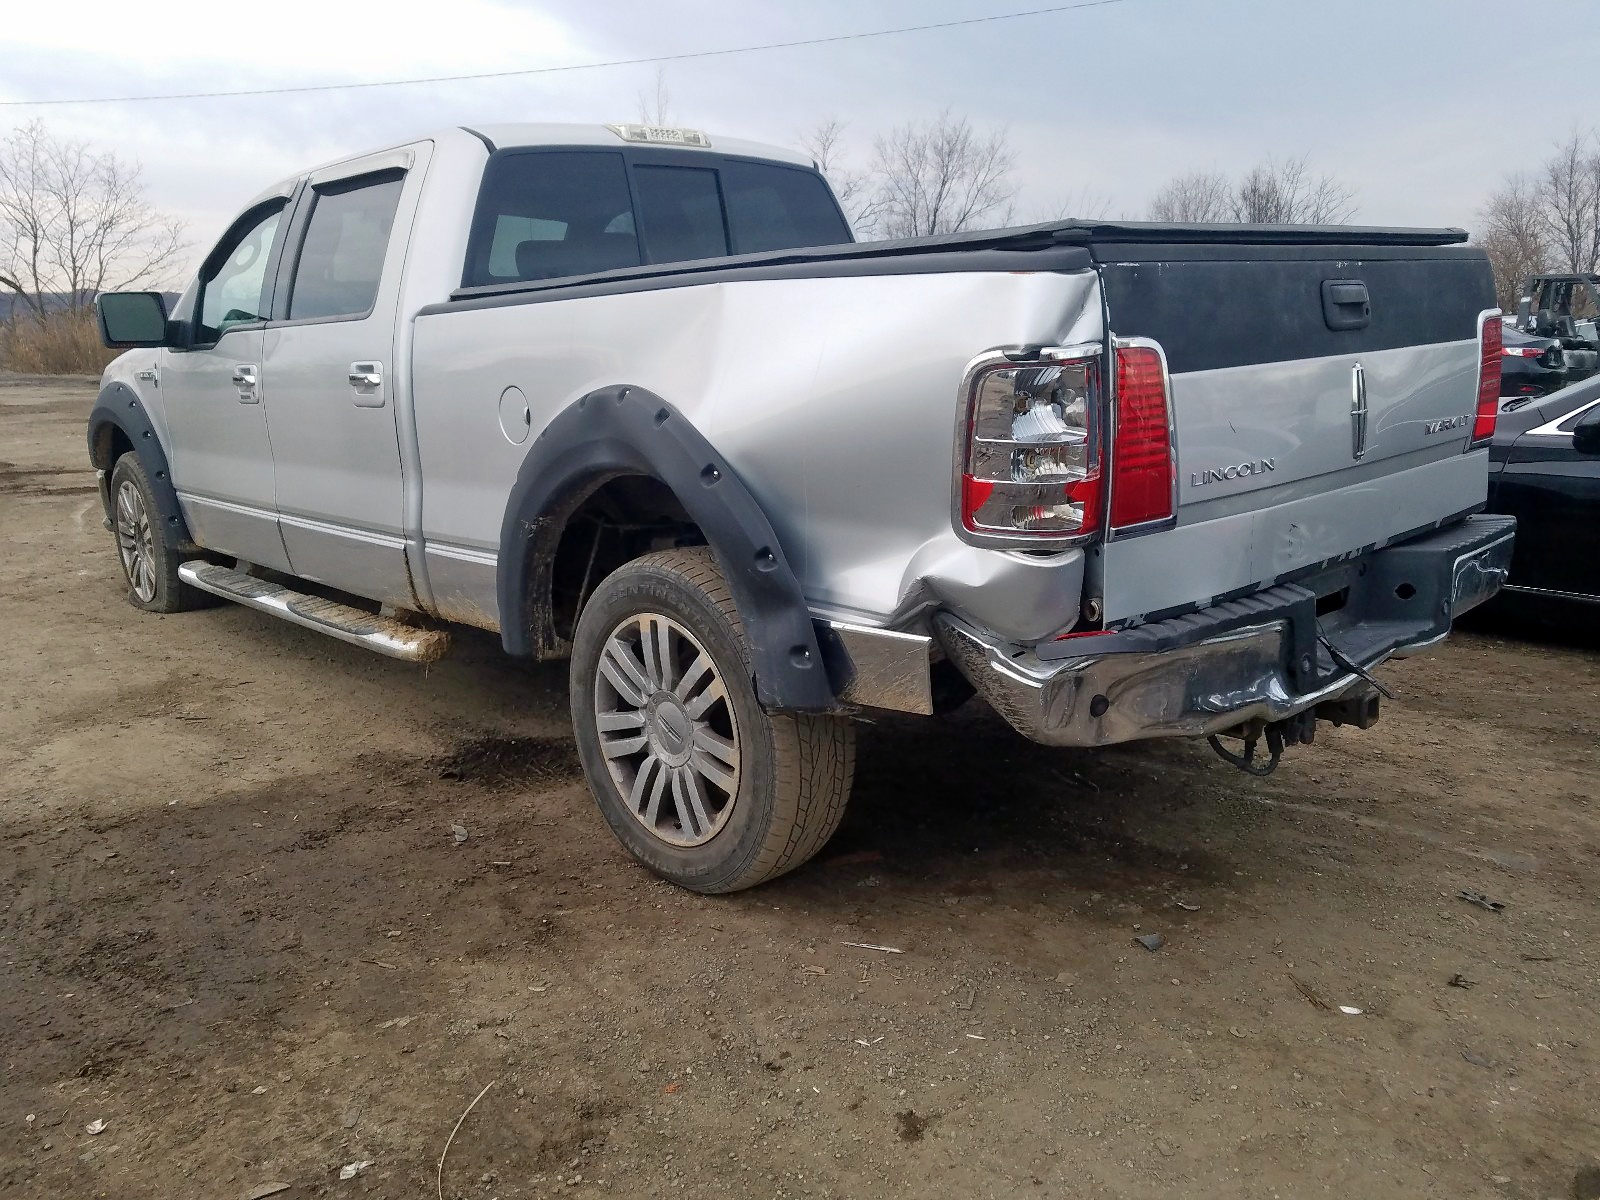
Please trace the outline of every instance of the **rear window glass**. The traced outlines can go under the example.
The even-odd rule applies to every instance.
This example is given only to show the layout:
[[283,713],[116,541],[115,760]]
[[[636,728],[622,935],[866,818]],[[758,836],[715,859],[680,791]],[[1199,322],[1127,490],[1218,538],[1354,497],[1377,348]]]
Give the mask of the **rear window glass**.
[[494,161],[480,197],[464,283],[468,286],[564,277],[639,265],[640,258],[624,164],[621,154],[601,151],[563,151],[506,155]]
[[635,167],[635,181],[639,192],[644,236],[651,262],[661,263],[724,256],[729,253],[716,172],[712,169],[642,165]]
[[631,168],[633,195],[629,189],[629,167],[622,153],[600,150],[515,151],[497,156],[489,166],[474,219],[463,282],[467,287],[569,277],[652,263],[667,263],[850,242],[850,232],[821,176],[805,169],[711,157],[692,162],[633,161]]
[[721,172],[734,253],[751,253],[849,242],[850,235],[822,178],[810,172],[763,164],[729,161]]

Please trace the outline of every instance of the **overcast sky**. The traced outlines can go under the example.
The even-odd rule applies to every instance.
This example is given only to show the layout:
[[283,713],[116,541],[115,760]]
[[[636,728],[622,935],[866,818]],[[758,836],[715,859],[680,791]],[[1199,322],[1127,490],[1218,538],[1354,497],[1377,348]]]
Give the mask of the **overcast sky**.
[[[1593,0],[1126,0],[1106,7],[950,29],[665,64],[674,123],[792,146],[824,116],[847,121],[850,156],[865,166],[874,133],[950,109],[982,127],[1005,127],[1017,158],[1018,218],[1027,219],[1056,199],[1097,196],[1113,215],[1142,216],[1150,197],[1169,176],[1196,169],[1243,170],[1266,156],[1302,155],[1357,189],[1358,222],[1467,226],[1505,171],[1532,168],[1571,130],[1600,124],[1600,4]],[[75,0],[68,4],[11,3],[0,25],[0,101],[288,86],[559,66],[867,31],[1034,8],[1052,0],[813,0],[803,5],[700,0],[387,0],[279,0],[240,5],[164,0],[146,5]],[[88,139],[142,163],[153,202],[187,219],[197,259],[243,202],[269,182],[317,162],[453,124],[517,120],[636,121],[640,93],[654,91],[655,66],[628,66],[496,80],[295,95],[49,107],[0,107],[0,132],[39,116],[58,136]]]

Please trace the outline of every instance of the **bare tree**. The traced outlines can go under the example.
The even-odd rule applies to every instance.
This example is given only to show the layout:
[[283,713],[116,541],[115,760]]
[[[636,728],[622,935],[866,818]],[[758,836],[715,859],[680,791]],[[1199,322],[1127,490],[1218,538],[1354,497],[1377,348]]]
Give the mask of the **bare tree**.
[[868,237],[875,231],[877,223],[877,206],[871,179],[866,173],[853,169],[846,161],[843,146],[845,123],[834,117],[829,117],[818,124],[800,138],[801,148],[812,157],[818,168],[826,177],[858,236]]
[[1098,221],[1112,219],[1113,199],[1108,194],[1083,186],[1071,192],[1053,195],[1042,203],[1026,205],[1019,219],[1021,224],[1039,224],[1059,220]]
[[1540,195],[1539,185],[1520,174],[1508,176],[1500,189],[1492,195],[1480,214],[1482,228],[1475,239],[1488,255],[1493,273],[1499,306],[1507,312],[1514,311],[1524,284],[1529,277],[1546,269],[1552,257]]
[[1269,158],[1234,183],[1218,172],[1199,171],[1172,179],[1155,197],[1149,209],[1152,220],[1215,222],[1338,224],[1347,223],[1357,210],[1354,190],[1330,175],[1312,176],[1306,156],[1281,160]]
[[102,290],[159,285],[184,252],[183,223],[157,212],[147,201],[138,165],[120,161],[114,153],[94,151],[86,142],[56,140],[40,121],[19,128],[0,143],[0,283],[39,321],[59,308],[77,314]]
[[1152,200],[1149,210],[1150,219],[1160,221],[1202,223],[1218,223],[1233,220],[1233,189],[1226,176],[1214,171],[1197,171],[1172,179]]
[[648,93],[641,89],[637,95],[637,108],[640,124],[656,126],[669,126],[672,119],[670,93],[666,85],[664,68],[658,67],[654,80],[653,92]]
[[1010,220],[1016,189],[1010,178],[1015,159],[1003,130],[977,133],[965,117],[953,117],[948,110],[930,123],[907,123],[876,139],[872,173],[879,231],[887,238],[926,236],[1006,224]]
[[1348,222],[1355,212],[1354,191],[1329,175],[1312,178],[1306,156],[1279,161],[1270,158],[1247,173],[1233,189],[1233,220],[1247,223],[1340,224]]
[[1595,149],[1596,136],[1592,132],[1586,135],[1574,133],[1543,166],[1537,178],[1536,191],[1544,231],[1551,244],[1555,259],[1573,273],[1594,272],[1600,262],[1600,152]]

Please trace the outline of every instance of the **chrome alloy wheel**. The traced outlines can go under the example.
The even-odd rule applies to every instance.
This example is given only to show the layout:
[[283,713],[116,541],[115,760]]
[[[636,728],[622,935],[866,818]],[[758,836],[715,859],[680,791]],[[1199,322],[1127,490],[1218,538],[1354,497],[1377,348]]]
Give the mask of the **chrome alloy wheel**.
[[655,837],[680,848],[705,844],[722,829],[732,814],[740,780],[740,735],[734,709],[723,679],[708,652],[686,628],[661,613],[641,613],[629,617],[612,629],[603,646],[593,694],[600,748],[613,780],[632,815]]
[[129,583],[138,602],[149,603],[156,597],[157,583],[153,535],[149,514],[142,494],[133,482],[125,480],[119,486],[116,499],[116,517],[115,524],[119,553]]

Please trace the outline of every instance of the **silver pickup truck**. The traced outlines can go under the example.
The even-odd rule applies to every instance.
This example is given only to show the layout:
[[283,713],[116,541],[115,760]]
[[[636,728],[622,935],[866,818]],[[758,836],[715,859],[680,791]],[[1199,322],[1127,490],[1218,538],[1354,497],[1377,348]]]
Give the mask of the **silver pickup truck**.
[[1377,716],[1377,663],[1444,638],[1456,615],[1494,594],[1508,566],[1514,522],[1485,515],[1487,449],[1497,410],[1500,324],[1485,258],[1459,231],[1076,222],[899,242],[857,243],[815,164],[784,150],[687,131],[635,126],[510,125],[454,129],[300,174],[262,192],[224,234],[169,315],[159,293],[104,294],[97,307],[105,341],[128,350],[107,369],[87,438],[133,605],[171,613],[216,595],[395,657],[428,662],[446,651],[452,623],[496,631],[512,656],[570,659],[571,710],[587,779],[615,835],[649,868],[696,891],[733,891],[785,872],[815,854],[838,825],[851,787],[854,714],[878,709],[933,715],[980,695],[1026,738],[1063,747],[1202,735],[1235,764],[1262,773],[1324,720],[1367,727]]

